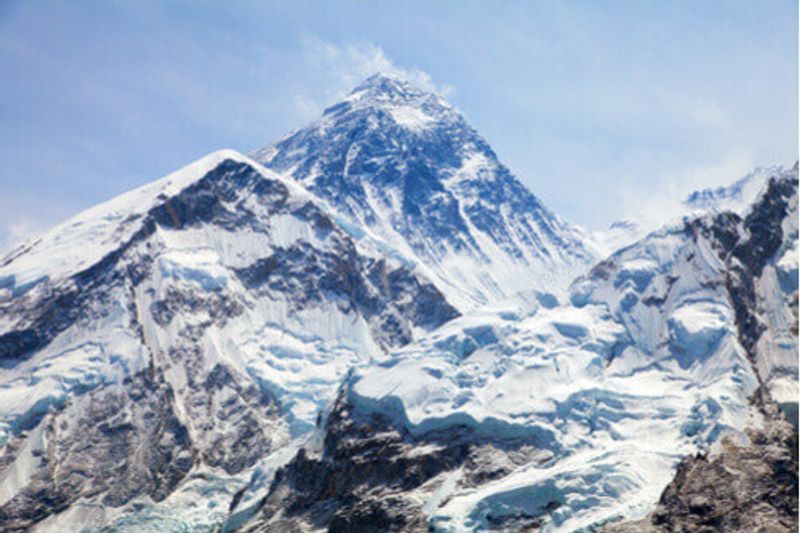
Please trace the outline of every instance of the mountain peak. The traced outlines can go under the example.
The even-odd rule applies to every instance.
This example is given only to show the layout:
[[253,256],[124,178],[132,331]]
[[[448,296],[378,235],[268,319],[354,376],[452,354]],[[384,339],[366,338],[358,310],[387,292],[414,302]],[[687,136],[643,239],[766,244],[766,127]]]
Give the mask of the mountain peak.
[[380,71],[365,79],[364,81],[351,91],[351,94],[364,89],[375,89],[388,92],[396,91],[406,89],[414,89],[411,83],[405,78],[395,74]]
[[275,172],[289,176],[326,201],[353,226],[365,228],[400,255],[430,270],[426,273],[441,283],[448,300],[463,309],[504,298],[530,287],[533,278],[538,288],[563,288],[594,259],[594,252],[586,248],[574,227],[555,216],[503,166],[487,142],[473,129],[456,109],[433,91],[418,88],[397,76],[378,73],[362,82],[341,102],[327,109],[320,120],[255,153],[253,158]]
[[342,102],[334,105],[325,110],[324,115],[338,115],[339,113],[359,109],[406,109],[417,110],[425,114],[428,118],[449,116],[455,113],[453,106],[433,91],[420,88],[416,86],[408,80],[398,75],[380,72],[371,76],[355,87]]
[[431,92],[426,92],[416,87],[406,79],[396,75],[379,72],[366,79],[352,90],[349,96],[365,96],[373,98],[405,99],[426,96],[436,96]]

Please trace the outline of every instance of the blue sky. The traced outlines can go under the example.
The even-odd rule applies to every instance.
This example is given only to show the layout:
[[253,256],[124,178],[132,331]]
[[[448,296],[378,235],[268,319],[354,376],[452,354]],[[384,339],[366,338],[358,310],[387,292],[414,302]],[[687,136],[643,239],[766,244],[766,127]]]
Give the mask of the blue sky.
[[730,182],[756,165],[795,163],[798,139],[797,2],[788,0],[742,1],[631,1],[363,2],[65,2],[0,0],[0,250],[85,208],[161,176],[213,150],[227,147],[249,152],[308,122],[362,79],[379,70],[398,72],[443,91],[526,185],[562,217],[599,229],[615,219],[647,212],[653,198],[666,195],[679,197],[695,187]]

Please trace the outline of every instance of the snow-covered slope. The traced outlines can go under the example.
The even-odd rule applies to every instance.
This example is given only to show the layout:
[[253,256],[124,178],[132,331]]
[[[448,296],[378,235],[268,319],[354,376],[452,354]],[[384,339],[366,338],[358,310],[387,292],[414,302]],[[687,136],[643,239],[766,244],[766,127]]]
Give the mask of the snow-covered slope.
[[699,190],[690,193],[684,200],[683,204],[687,209],[695,211],[699,210],[720,212],[725,211],[731,211],[741,214],[746,211],[763,191],[769,179],[784,172],[783,168],[779,166],[771,166],[767,167],[758,167],[729,185]]
[[[380,74],[366,81],[314,124],[249,157],[227,150],[213,153],[165,178],[82,213],[0,259],[0,529],[148,531],[222,530],[452,531],[540,529],[572,531],[644,517],[666,487],[677,509],[688,481],[673,478],[678,464],[702,479],[720,479],[714,465],[729,465],[739,456],[756,465],[760,451],[789,434],[775,404],[790,417],[797,415],[797,169],[759,171],[730,187],[691,195],[676,221],[642,239],[639,226],[625,223],[599,235],[566,223],[548,210],[509,173],[485,142],[447,101]],[[779,446],[765,454],[781,464],[788,452]],[[712,462],[685,460],[697,452],[713,454]],[[751,492],[758,501],[768,483]]]
[[392,354],[389,360],[357,370],[348,378],[318,437],[278,473],[258,512],[251,510],[250,529],[276,531],[317,524],[340,530],[359,530],[371,527],[436,531],[512,530],[539,527],[547,531],[583,530],[622,518],[640,518],[652,510],[683,456],[720,451],[720,441],[746,440],[745,430],[763,428],[767,414],[753,398],[797,398],[797,316],[796,312],[797,168],[773,177],[744,217],[728,212],[704,215],[663,229],[609,257],[572,285],[570,302],[562,305],[547,295],[533,293],[526,301],[514,300],[465,315]]
[[360,228],[430,275],[443,292],[462,310],[493,302],[522,290],[536,289],[558,293],[598,258],[585,243],[581,231],[554,215],[501,164],[488,144],[474,131],[451,105],[435,94],[414,88],[406,82],[380,73],[354,89],[344,101],[327,109],[322,117],[315,123],[254,154],[265,166],[291,177],[327,201],[351,223]]
[[45,530],[99,527],[134,507],[139,513],[191,483],[204,487],[202,522],[227,511],[213,508],[218,496],[226,506],[238,486],[234,477],[313,428],[319,409],[330,401],[350,367],[383,357],[386,349],[402,345],[458,315],[435,287],[379,251],[355,242],[306,191],[234,151],[221,151],[208,156],[159,181],[87,211],[8,255],[0,268],[0,529],[24,528],[42,522]]

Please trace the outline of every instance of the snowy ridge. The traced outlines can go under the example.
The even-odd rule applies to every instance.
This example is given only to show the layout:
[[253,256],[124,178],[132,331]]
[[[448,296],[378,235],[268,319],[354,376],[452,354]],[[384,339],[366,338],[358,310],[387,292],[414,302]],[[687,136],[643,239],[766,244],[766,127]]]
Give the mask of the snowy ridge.
[[245,157],[232,150],[220,150],[202,158],[161,179],[82,212],[64,223],[50,230],[46,234],[22,244],[7,254],[0,268],[0,278],[7,280],[13,275],[13,284],[6,280],[4,288],[12,290],[14,285],[22,286],[46,276],[52,278],[73,274],[78,270],[94,264],[119,242],[129,237],[136,229],[136,225],[126,222],[126,218],[134,221],[148,210],[160,195],[174,194],[202,176],[226,159],[245,161]]
[[758,167],[733,183],[729,185],[695,191],[688,195],[683,203],[688,208],[692,210],[714,211],[718,212],[725,211],[733,211],[741,214],[749,208],[763,192],[769,178],[783,174],[787,171],[782,166],[771,166],[767,167]]
[[311,199],[310,195],[290,179],[286,181],[239,152],[229,149],[222,149],[211,153],[160,179],[82,212],[38,237],[33,238],[10,251],[0,262],[0,281],[0,289],[14,290],[14,286],[31,287],[30,283],[47,277],[54,278],[70,275],[97,262],[119,243],[129,238],[138,228],[136,221],[159,200],[176,194],[205,175],[227,159],[252,166],[271,179],[279,180],[300,199]]
[[601,231],[578,228],[588,246],[597,251],[599,257],[607,257],[619,249],[626,247],[644,238],[648,234],[665,226],[679,226],[687,220],[709,214],[732,212],[744,217],[755,201],[764,194],[770,179],[783,176],[793,171],[780,165],[758,167],[729,185],[721,186],[693,191],[671,209],[666,209],[662,220],[654,220],[647,223],[635,220],[619,220],[614,222],[606,229]]

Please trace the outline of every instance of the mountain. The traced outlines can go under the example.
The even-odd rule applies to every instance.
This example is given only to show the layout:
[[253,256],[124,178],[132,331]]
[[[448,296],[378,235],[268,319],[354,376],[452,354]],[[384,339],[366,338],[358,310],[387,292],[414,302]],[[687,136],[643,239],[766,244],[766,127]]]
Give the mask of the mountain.
[[[307,192],[232,150],[210,155],[161,180],[89,210],[14,251],[0,263],[0,522],[3,530],[25,529],[37,523],[47,531],[108,525],[119,515],[163,501],[182,487],[201,484],[207,499],[216,491],[227,503],[242,482],[235,479],[262,459],[313,428],[318,410],[332,399],[339,384],[352,366],[383,358],[387,349],[401,345],[459,315],[435,287],[394,260],[353,240]],[[207,510],[206,515],[224,517],[224,508]]]
[[560,293],[576,275],[583,273],[599,257],[587,244],[581,230],[553,214],[502,165],[488,143],[471,128],[457,110],[438,95],[414,87],[405,81],[379,73],[355,88],[345,100],[327,109],[318,121],[253,154],[254,159],[278,173],[294,179],[327,202],[351,224],[378,239],[410,263],[419,266],[460,310],[467,310],[530,289]]
[[[531,306],[508,302],[466,314],[392,353],[390,359],[349,374],[337,399],[320,422],[317,436],[275,473],[273,484],[255,486],[236,517],[244,531],[283,531],[326,526],[333,531],[587,530],[647,515],[659,504],[658,511],[630,530],[674,531],[726,525],[725,530],[745,530],[747,524],[781,532],[797,529],[797,168],[771,176],[761,194],[742,216],[732,212],[709,213],[660,230],[610,256],[572,284],[570,303],[544,299]],[[795,422],[793,430],[777,405]]]
[[620,223],[601,236],[562,221],[521,185],[457,111],[440,97],[383,74],[369,79],[315,123],[248,157],[231,150],[217,151],[160,180],[81,213],[0,259],[0,528],[4,531],[426,531],[607,530],[797,529],[797,169],[760,171],[737,186],[696,194],[676,221],[646,236],[635,223]]

